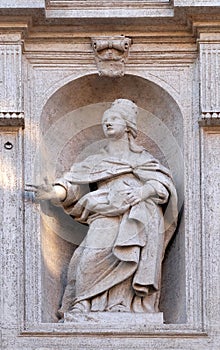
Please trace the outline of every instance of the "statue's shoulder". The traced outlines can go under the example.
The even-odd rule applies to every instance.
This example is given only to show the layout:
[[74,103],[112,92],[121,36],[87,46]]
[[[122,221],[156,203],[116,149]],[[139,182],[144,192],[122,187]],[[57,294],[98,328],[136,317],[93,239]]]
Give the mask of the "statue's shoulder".
[[142,163],[149,162],[158,162],[159,164],[159,161],[150,153],[145,149],[143,149],[141,153],[140,153],[138,157],[137,158],[137,153],[136,156],[137,160],[138,158],[138,161]]

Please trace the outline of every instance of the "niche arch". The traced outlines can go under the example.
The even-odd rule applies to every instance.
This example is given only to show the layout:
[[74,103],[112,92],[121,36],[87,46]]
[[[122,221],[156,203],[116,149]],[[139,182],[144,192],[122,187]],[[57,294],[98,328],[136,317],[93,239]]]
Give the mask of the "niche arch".
[[[84,76],[69,82],[54,92],[47,101],[43,108],[40,120],[40,126],[42,134],[42,140],[45,140],[41,165],[42,177],[47,174],[46,170],[51,158],[56,160],[52,165],[54,172],[53,176],[60,176],[76,159],[76,155],[84,149],[89,148],[103,137],[100,123],[96,122],[109,103],[117,98],[125,98],[133,100],[140,108],[141,124],[139,128],[138,141],[167,166],[170,165],[166,163],[168,155],[171,160],[175,155],[174,149],[178,154],[177,161],[175,160],[176,167],[180,167],[177,182],[178,191],[180,195],[179,210],[181,210],[183,202],[183,178],[180,178],[183,173],[183,161],[181,155],[183,151],[183,119],[180,108],[172,96],[160,86],[149,80],[132,75],[126,75],[120,78],[99,77],[95,74]],[[74,250],[80,242],[81,237],[85,234],[85,227],[75,223],[59,208],[55,208],[48,204],[41,206],[42,216],[42,322],[58,322],[57,311],[65,287],[68,264]],[[185,300],[185,289],[184,232],[184,215],[181,215],[177,232],[169,246],[164,260],[161,299],[160,307],[164,314],[165,323],[186,323]],[[150,135],[143,131],[143,126],[148,123],[149,128],[154,122]],[[77,238],[71,241],[70,235],[72,224]],[[159,132],[159,136],[152,137],[160,127],[168,133]],[[81,122],[81,126],[75,133],[70,131]],[[166,151],[162,148],[168,141],[170,135],[170,144]],[[91,123],[91,118],[96,114],[95,118]],[[67,125],[62,121],[68,120]]]

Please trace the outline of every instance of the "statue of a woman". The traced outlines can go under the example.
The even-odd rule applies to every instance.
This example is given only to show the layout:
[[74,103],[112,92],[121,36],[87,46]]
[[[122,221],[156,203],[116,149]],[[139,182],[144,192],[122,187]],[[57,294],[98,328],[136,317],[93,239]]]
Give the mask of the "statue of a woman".
[[[104,113],[102,121],[104,133],[108,141],[107,146],[83,161],[72,166],[69,172],[65,174],[52,185],[46,184],[37,187],[36,196],[40,199],[50,199],[56,205],[62,206],[66,212],[79,222],[89,224],[89,230],[84,240],[75,251],[69,265],[68,276],[68,281],[63,298],[62,305],[59,311],[61,316],[66,312],[128,312],[158,312],[162,260],[167,245],[175,230],[177,214],[177,200],[176,193],[169,170],[164,167],[150,154],[134,142],[137,132],[136,119],[138,108],[132,101],[124,99],[118,99],[112,103],[111,107]],[[88,192],[88,183],[91,188]]]

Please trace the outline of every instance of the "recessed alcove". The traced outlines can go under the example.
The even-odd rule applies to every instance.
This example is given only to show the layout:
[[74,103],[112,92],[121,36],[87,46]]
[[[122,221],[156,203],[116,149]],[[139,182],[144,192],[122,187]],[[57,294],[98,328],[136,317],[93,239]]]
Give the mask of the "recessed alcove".
[[[89,75],[75,80],[63,86],[52,95],[44,106],[40,123],[42,134],[42,166],[42,177],[49,173],[49,177],[53,180],[61,175],[70,168],[72,163],[93,152],[98,148],[103,146],[105,142],[101,126],[102,113],[111,102],[118,98],[125,98],[130,99],[136,103],[140,109],[138,121],[138,135],[137,142],[142,145],[172,171],[179,198],[179,211],[181,212],[184,197],[183,190],[183,121],[180,109],[175,101],[168,92],[153,82],[140,77],[129,75],[119,78],[100,77],[96,75]],[[41,207],[41,214],[42,284],[41,294],[42,298],[42,322],[58,322],[57,313],[65,286],[68,264],[75,249],[86,233],[87,227],[75,222],[72,218],[66,215],[61,208],[54,207],[48,203],[44,203]],[[182,210],[177,230],[167,249],[164,260],[160,305],[160,310],[164,312],[164,320],[168,323],[186,323],[186,308],[185,261],[184,214]]]

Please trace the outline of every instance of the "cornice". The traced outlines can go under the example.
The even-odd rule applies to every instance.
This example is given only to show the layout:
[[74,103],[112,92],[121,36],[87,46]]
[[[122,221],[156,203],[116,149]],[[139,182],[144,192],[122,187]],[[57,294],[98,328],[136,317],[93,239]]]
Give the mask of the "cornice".
[[207,18],[195,16],[191,18],[192,23],[192,27],[194,36],[198,39],[199,42],[220,42],[220,17],[215,19],[212,19],[208,17]]
[[143,27],[126,27],[119,25],[113,28],[105,25],[101,32],[98,26],[87,29],[85,25],[80,31],[74,26],[56,26],[50,27],[44,26],[36,27],[32,27],[24,41],[23,51],[28,59],[35,64],[50,61],[51,64],[63,64],[67,63],[72,65],[76,64],[80,61],[82,65],[91,63],[94,64],[94,57],[91,44],[91,38],[109,36],[116,37],[124,33],[125,36],[131,39],[131,46],[129,56],[129,64],[138,61],[140,65],[148,63],[162,62],[169,61],[182,62],[186,63],[194,61],[197,55],[196,43],[192,33],[187,26],[179,25],[178,29],[174,26],[167,25],[158,27],[147,26]]
[[185,44],[183,43],[193,44],[197,41],[219,42],[220,24],[220,5],[214,15],[208,12],[200,14],[194,11],[193,14],[186,9],[175,13],[174,18],[169,18],[165,19],[159,18],[155,21],[153,18],[143,19],[135,19],[131,21],[128,19],[121,20],[116,18],[112,20],[108,19],[80,20],[66,19],[44,20],[41,11],[40,26],[33,13],[26,16],[16,16],[14,15],[0,16],[0,40],[3,42],[19,41],[24,41],[25,50],[29,51],[30,46],[38,44],[42,45],[47,44],[55,45],[55,43],[62,40],[62,44],[76,45],[79,42],[89,44],[91,38],[105,34],[109,36],[120,35],[125,35],[133,40],[133,43],[138,42],[145,45],[155,43],[155,45],[168,42],[178,44]]
[[134,0],[130,0],[112,1],[110,5],[108,0],[89,0],[85,1],[71,0],[46,0],[46,4],[45,11],[47,18],[112,18],[132,18],[139,17],[137,18],[154,17],[173,17],[174,13],[172,1],[168,0],[144,0],[140,1]]
[[26,36],[32,25],[32,18],[30,17],[23,16],[19,17],[15,16],[0,16],[0,42],[8,43],[15,42],[19,42]]

